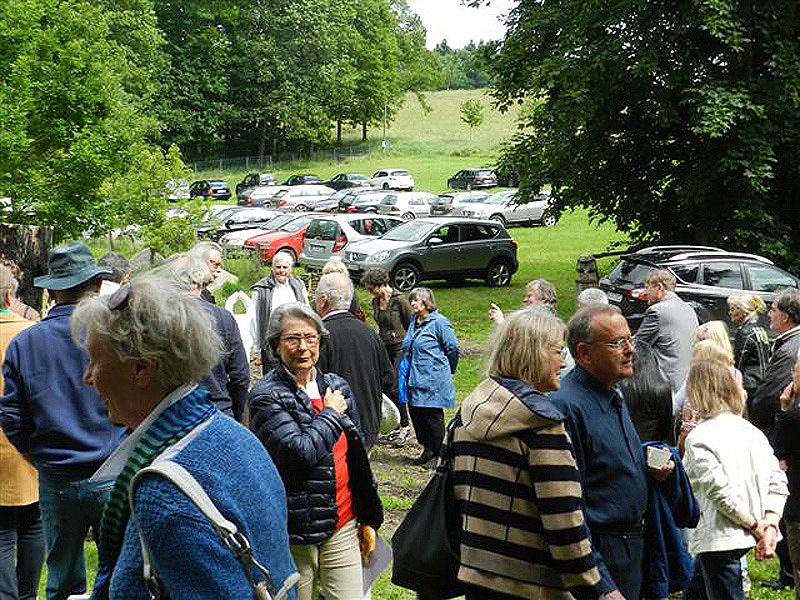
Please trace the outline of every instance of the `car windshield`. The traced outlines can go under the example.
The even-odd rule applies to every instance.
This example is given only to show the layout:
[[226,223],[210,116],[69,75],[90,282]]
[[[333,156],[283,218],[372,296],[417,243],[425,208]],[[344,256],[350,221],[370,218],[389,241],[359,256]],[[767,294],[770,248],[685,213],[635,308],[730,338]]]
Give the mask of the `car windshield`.
[[394,176],[407,176],[409,175],[408,171],[400,170],[396,171],[392,171],[391,175],[392,174]]
[[288,191],[288,189],[282,189],[280,190],[274,194],[274,197],[277,198],[283,197]]
[[349,179],[353,181],[362,180],[366,180],[367,178],[365,175],[361,174],[349,174]]
[[398,241],[419,241],[431,230],[432,224],[429,222],[414,220],[402,224],[391,230],[387,233],[380,237],[383,239]]
[[654,264],[632,260],[623,259],[612,272],[608,277],[612,282],[624,282],[631,283],[635,285],[642,285],[646,276],[655,266]]
[[480,196],[476,196],[474,197],[465,197],[461,199],[461,203],[481,203],[485,202],[486,198],[487,197]]
[[291,221],[278,228],[277,230],[291,233],[296,232],[303,228],[311,221],[311,217],[305,216],[295,218]]
[[217,222],[223,222],[230,218],[234,213],[238,212],[238,208],[227,208],[214,215],[211,220]]
[[398,201],[398,196],[396,195],[387,195],[381,200],[381,204],[384,205],[395,205]]
[[494,194],[482,201],[488,204],[497,205],[503,204],[512,197],[511,195],[501,194]]
[[284,214],[282,215],[278,215],[273,218],[263,225],[264,228],[273,229],[277,229],[286,223],[292,220],[297,218],[297,215]]

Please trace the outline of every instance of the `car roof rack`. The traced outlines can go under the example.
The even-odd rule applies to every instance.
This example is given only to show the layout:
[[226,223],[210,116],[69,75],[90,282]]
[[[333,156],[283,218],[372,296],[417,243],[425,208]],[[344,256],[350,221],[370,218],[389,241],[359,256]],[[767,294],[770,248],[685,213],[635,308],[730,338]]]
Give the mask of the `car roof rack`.
[[731,252],[689,252],[672,256],[669,261],[694,260],[720,260],[733,259],[740,260],[745,259],[772,265],[774,263],[770,259],[757,255],[747,253]]

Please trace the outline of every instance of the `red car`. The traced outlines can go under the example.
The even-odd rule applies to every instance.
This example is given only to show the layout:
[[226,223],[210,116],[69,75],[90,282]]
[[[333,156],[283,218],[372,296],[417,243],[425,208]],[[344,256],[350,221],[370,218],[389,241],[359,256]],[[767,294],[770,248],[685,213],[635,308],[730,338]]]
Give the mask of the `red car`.
[[319,214],[315,213],[306,213],[286,223],[277,229],[251,238],[245,241],[244,247],[258,252],[262,262],[269,263],[276,253],[283,250],[291,254],[295,262],[302,251],[305,232],[310,224]]

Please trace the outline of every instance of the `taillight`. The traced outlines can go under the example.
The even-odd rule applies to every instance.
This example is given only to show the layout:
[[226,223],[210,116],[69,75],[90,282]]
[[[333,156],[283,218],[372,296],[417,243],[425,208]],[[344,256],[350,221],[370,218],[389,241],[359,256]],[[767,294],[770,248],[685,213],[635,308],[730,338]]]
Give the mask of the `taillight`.
[[285,198],[281,198],[279,202],[279,205],[282,206],[286,204],[286,200]]
[[646,288],[634,288],[629,291],[629,295],[632,299],[637,300],[641,300],[646,302],[648,300],[648,296]]
[[400,209],[396,206],[392,206],[390,212],[400,212]]
[[346,208],[346,211],[352,213],[356,212],[356,207],[352,205]]
[[516,255],[518,248],[518,244],[512,237],[511,241],[511,245],[512,249]]
[[346,244],[347,244],[348,240],[347,236],[343,232],[339,234],[331,251],[335,253],[341,251]]
[[455,207],[453,206],[455,205],[447,205],[443,207],[444,210],[450,212],[448,211],[453,211]]

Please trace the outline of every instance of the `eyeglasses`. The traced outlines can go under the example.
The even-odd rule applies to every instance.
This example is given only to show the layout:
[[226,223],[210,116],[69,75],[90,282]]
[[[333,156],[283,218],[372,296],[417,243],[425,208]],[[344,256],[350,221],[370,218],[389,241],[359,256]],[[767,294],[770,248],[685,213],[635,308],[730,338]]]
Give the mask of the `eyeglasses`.
[[222,266],[222,262],[209,259],[209,264],[214,268],[219,268]]
[[129,282],[122,285],[108,297],[107,304],[108,308],[112,311],[122,311],[128,306],[131,287]]
[[625,336],[612,341],[606,341],[588,342],[591,344],[598,343],[609,347],[616,350],[620,351],[624,350],[628,346],[633,347],[633,338],[630,336]]
[[315,333],[301,335],[297,334],[283,336],[279,339],[291,347],[299,347],[301,341],[305,341],[307,346],[314,346],[318,344],[320,339],[319,335]]

